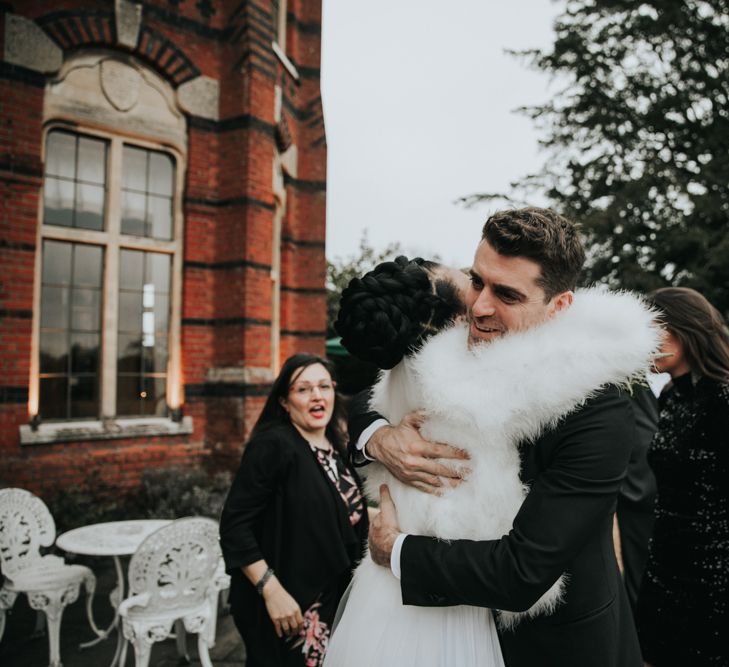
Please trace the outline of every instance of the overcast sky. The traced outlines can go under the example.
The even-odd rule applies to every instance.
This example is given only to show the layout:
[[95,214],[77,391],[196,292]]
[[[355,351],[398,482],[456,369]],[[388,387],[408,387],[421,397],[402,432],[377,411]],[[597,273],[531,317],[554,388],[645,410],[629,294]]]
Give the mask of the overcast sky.
[[482,223],[494,205],[467,210],[453,203],[458,197],[477,192],[506,192],[509,182],[537,168],[543,160],[531,120],[512,111],[519,106],[542,102],[550,95],[549,77],[530,68],[503,50],[550,46],[553,37],[552,24],[563,3],[547,0],[324,0],[322,72],[322,88],[328,147],[327,226],[327,256],[331,259],[355,254],[364,229],[376,249],[398,240],[409,254],[428,256],[438,253],[444,261],[461,266],[470,265]]

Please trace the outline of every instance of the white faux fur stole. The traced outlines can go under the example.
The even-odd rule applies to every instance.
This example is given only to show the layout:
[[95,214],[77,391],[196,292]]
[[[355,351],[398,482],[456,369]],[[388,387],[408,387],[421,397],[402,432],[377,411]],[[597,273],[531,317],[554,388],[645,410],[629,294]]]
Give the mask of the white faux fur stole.
[[[377,498],[379,485],[386,482],[391,489],[402,531],[448,539],[498,539],[508,532],[528,490],[519,480],[520,461],[516,445],[526,439],[533,439],[577,407],[606,384],[623,384],[647,371],[661,335],[653,324],[654,314],[636,297],[628,293],[613,293],[595,288],[577,291],[572,306],[544,324],[468,349],[466,325],[456,326],[429,339],[419,352],[403,360],[396,368],[383,373],[374,390],[370,405],[394,423],[416,408],[427,416],[420,432],[430,440],[451,444],[469,451],[471,474],[457,489],[448,489],[442,497],[430,496],[400,483],[381,464],[371,464],[365,468],[367,494]],[[563,596],[563,576],[526,613],[502,612],[498,617],[502,627],[511,627],[524,615],[551,613]]]

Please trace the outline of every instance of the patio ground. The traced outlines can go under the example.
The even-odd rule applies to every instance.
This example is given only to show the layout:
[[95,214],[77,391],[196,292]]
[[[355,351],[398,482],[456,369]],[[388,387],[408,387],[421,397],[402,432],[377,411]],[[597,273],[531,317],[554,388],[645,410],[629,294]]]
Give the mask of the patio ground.
[[[8,616],[4,634],[0,643],[0,664],[4,667],[44,667],[48,665],[48,642],[45,632],[35,635],[36,612],[28,607],[26,595],[20,595]],[[64,667],[106,667],[111,664],[116,644],[116,634],[94,646],[80,651],[79,643],[87,641],[94,636],[89,626],[85,611],[85,594],[82,590],[79,600],[67,607],[64,613],[61,630],[61,657]],[[245,665],[245,649],[229,614],[221,614],[218,619],[216,643],[210,652],[213,663],[216,667],[240,667]],[[109,593],[114,586],[115,578],[111,559],[98,559],[88,560],[79,558],[77,562],[89,565],[97,576],[97,589],[94,601],[94,613],[98,627],[106,627],[112,619],[112,611],[108,599]],[[179,663],[174,638],[153,645],[150,667],[176,667]],[[187,635],[188,653],[194,665],[199,665],[195,635]],[[130,645],[125,667],[134,667],[133,651]]]

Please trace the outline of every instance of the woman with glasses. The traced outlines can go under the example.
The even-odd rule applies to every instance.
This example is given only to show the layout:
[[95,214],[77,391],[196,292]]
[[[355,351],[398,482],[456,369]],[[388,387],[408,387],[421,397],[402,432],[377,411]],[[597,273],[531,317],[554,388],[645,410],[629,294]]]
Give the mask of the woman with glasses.
[[358,477],[347,463],[341,400],[337,397],[330,362],[311,354],[295,354],[285,362],[254,427],[222,513],[220,525],[221,544],[227,572],[232,576],[230,599],[233,617],[247,649],[247,667],[314,666],[322,664],[337,605],[351,578],[352,570],[363,554],[368,528],[367,511]]

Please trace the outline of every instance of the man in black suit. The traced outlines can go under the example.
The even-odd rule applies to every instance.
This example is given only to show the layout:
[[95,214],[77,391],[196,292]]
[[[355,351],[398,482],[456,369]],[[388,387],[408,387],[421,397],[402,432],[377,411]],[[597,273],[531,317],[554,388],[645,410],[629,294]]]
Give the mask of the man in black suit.
[[637,599],[642,577],[647,563],[650,539],[652,535],[654,522],[654,507],[657,491],[656,481],[647,459],[648,451],[657,427],[659,411],[657,399],[650,387],[636,387],[631,398],[631,402],[636,426],[636,437],[627,468],[626,476],[618,496],[617,517],[623,566],[623,578],[632,611],[636,609]]
[[[521,445],[521,478],[531,489],[514,521],[512,530],[501,539],[484,541],[456,540],[449,542],[427,537],[401,534],[387,487],[383,487],[381,512],[370,528],[370,550],[374,561],[400,576],[403,603],[422,606],[473,605],[520,612],[532,606],[564,572],[568,575],[564,602],[550,615],[523,620],[514,629],[501,632],[500,637],[506,667],[556,666],[636,667],[642,664],[632,617],[615,558],[612,540],[613,514],[635,436],[635,426],[628,399],[615,387],[595,387],[594,396],[535,441]],[[495,214],[487,221],[471,272],[471,284],[467,296],[470,345],[487,344],[496,338],[537,326],[570,307],[584,255],[575,226],[550,210],[529,208]],[[350,433],[355,459],[379,459],[396,477],[425,491],[437,493],[443,484],[458,484],[460,470],[435,459],[464,459],[459,450],[421,439],[415,418],[409,417],[397,426],[383,425],[378,414],[367,411],[364,398],[351,410]]]

